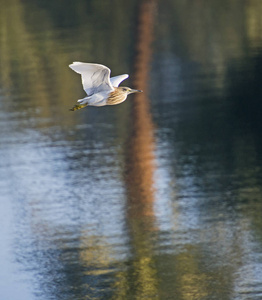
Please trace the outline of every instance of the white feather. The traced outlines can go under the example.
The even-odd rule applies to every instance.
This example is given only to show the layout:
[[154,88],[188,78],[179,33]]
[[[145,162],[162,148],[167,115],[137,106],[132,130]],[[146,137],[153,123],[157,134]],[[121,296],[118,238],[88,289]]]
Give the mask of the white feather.
[[95,64],[78,62],[74,62],[74,63],[69,65],[69,67],[77,73],[81,74],[82,81],[83,87],[88,96],[101,92],[110,92],[114,90],[109,77],[111,70],[105,66],[99,64]]
[[111,78],[110,77],[110,81],[113,87],[118,87],[120,83],[129,77],[129,75],[128,74],[124,74],[122,75],[115,76]]

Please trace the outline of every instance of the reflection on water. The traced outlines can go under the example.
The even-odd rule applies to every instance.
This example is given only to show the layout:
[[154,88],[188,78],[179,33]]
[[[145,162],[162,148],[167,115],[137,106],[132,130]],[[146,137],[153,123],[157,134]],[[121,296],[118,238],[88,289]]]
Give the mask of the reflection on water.
[[[262,252],[261,189],[262,185],[261,101],[261,1],[214,1],[210,2],[168,1],[164,5],[156,1],[115,1],[113,6],[102,1],[78,1],[62,7],[60,2],[0,0],[0,97],[2,108],[0,112],[0,170],[0,206],[1,244],[0,299],[7,299],[262,299]],[[75,99],[82,97],[82,88],[67,66],[74,60],[97,62],[110,66],[115,75],[129,72],[131,79],[126,85],[145,90],[116,107],[91,108],[73,113],[68,111]]]

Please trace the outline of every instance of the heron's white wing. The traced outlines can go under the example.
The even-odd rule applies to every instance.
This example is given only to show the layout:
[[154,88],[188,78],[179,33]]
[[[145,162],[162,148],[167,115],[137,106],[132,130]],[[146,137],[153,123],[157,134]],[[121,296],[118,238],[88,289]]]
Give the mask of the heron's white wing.
[[74,62],[74,63],[69,65],[69,67],[77,73],[81,75],[83,87],[88,96],[90,96],[96,93],[103,92],[110,92],[114,90],[114,89],[110,81],[110,74],[111,70],[105,66],[99,64],[87,63],[78,62]]
[[127,74],[122,74],[124,75],[120,75],[110,78],[110,81],[113,87],[118,87],[120,83],[129,77],[129,75]]

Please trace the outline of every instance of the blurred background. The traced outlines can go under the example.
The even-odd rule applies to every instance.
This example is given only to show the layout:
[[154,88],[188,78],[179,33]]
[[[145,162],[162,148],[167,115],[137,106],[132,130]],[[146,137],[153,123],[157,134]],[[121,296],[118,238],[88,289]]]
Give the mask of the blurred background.
[[[104,0],[22,0],[0,0],[0,216],[0,298],[4,300],[161,299],[191,300],[196,299],[262,299],[262,101],[262,0],[144,0],[138,1]],[[96,108],[90,107],[74,112],[68,111],[77,101],[85,96],[79,76],[67,67],[74,61],[101,63],[111,68],[113,76],[129,72],[130,77],[123,85],[145,90],[143,94],[129,96],[127,101],[120,105]]]

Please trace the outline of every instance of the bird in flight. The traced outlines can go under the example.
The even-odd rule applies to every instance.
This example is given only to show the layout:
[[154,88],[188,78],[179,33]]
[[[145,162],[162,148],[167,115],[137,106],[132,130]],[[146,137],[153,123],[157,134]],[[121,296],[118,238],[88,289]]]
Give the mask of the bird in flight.
[[77,73],[81,75],[82,82],[83,88],[87,94],[87,97],[78,100],[76,105],[72,108],[70,110],[74,111],[83,108],[87,106],[96,106],[115,105],[124,102],[129,94],[134,93],[138,93],[143,92],[140,90],[132,89],[128,87],[118,87],[121,82],[129,77],[129,75],[125,74],[109,78],[111,71],[108,67],[100,64],[87,63],[79,62],[74,62],[68,66]]

